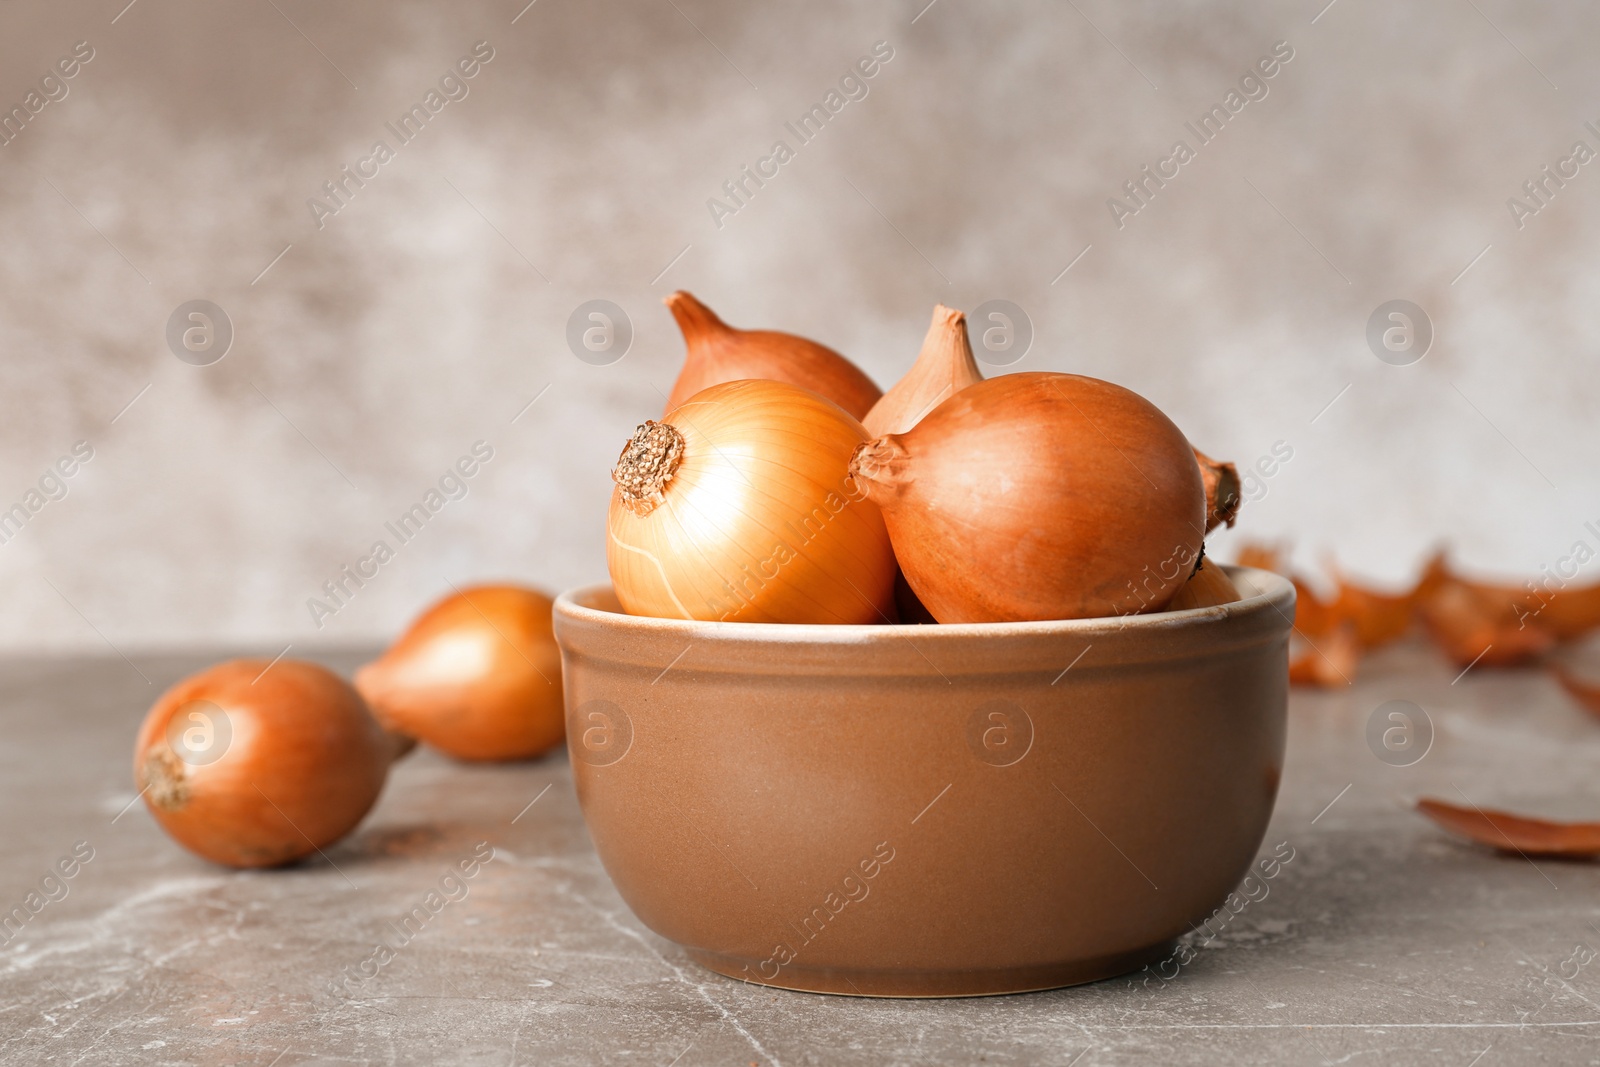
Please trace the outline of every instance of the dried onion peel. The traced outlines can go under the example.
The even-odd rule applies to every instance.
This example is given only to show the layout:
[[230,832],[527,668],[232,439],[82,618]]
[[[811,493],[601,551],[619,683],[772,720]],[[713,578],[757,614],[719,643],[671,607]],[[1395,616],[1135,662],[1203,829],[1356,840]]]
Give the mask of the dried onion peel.
[[1524,855],[1577,858],[1600,855],[1600,822],[1560,822],[1533,818],[1496,810],[1462,806],[1429,798],[1417,801],[1417,810],[1445,829],[1500,851]]
[[1233,526],[1242,502],[1241,481],[1234,463],[1217,461],[1195,448],[1194,455],[1201,470],[1205,490],[1207,510],[1206,529],[1208,533],[1219,525]]

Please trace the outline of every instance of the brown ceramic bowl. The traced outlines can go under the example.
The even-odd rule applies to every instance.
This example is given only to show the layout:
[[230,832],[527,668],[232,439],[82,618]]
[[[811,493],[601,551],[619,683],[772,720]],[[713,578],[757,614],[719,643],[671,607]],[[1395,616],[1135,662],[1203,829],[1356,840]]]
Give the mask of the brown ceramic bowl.
[[935,626],[793,626],[669,620],[625,615],[606,586],[560,596],[554,618],[565,671],[568,740],[580,804],[600,857],[624,899],[645,924],[715,971],[754,982],[818,992],[887,996],[960,996],[1050,988],[1109,977],[1164,958],[1177,938],[1214,912],[1250,868],[1272,812],[1283,763],[1292,585],[1268,571],[1230,569],[1245,600],[1217,607],[1116,619]]

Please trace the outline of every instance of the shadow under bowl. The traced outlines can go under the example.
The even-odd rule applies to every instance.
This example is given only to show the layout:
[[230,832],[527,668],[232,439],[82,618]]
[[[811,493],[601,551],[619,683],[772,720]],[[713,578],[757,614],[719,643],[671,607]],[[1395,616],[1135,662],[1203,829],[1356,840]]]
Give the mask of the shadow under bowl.
[[606,586],[570,591],[555,602],[555,630],[563,654],[568,744],[584,818],[606,870],[639,920],[714,971],[753,982],[821,993],[911,997],[987,995],[1050,988],[1107,978],[1164,959],[1180,936],[1213,913],[1251,868],[1272,811],[1283,766],[1293,585],[1269,571],[1229,568],[1244,600],[1223,606],[1111,619],[956,625],[809,626],[686,621],[628,616]]

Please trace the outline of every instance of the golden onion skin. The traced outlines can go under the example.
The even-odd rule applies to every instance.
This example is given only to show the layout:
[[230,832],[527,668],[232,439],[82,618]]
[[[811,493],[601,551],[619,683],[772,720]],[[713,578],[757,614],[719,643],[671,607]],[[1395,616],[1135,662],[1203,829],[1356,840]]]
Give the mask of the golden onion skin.
[[769,379],[805,387],[833,401],[856,418],[864,418],[883,395],[871,379],[848,359],[832,349],[798,335],[768,330],[744,330],[727,325],[708,307],[686,291],[677,291],[663,300],[679,325],[686,344],[686,359],[664,409],[670,414],[689,398],[714,385],[736,380]]
[[565,737],[562,679],[558,649],[552,633],[551,599],[537,590],[516,585],[482,585],[461,590],[430,606],[380,658],[360,668],[354,683],[384,726],[398,735],[423,741],[457,759],[469,761],[502,761],[534,758],[560,745]]
[[1019,621],[1101,617],[1162,609],[1186,580],[1199,559],[1205,531],[1206,501],[1200,470],[1185,436],[1158,408],[1129,390],[1097,379],[1065,374],[1035,372],[1006,375],[967,386],[902,434],[886,435],[862,447],[852,461],[852,472],[868,495],[880,504],[904,575],[919,599],[940,623]]
[[[833,402],[805,388],[777,381],[745,380],[711,386],[676,408],[650,432],[671,437],[682,452],[664,482],[657,473],[636,476],[656,479],[654,500],[632,499],[621,485],[614,490],[608,520],[607,558],[615,592],[629,614],[733,622],[860,624],[893,621],[896,565],[881,512],[848,477],[849,456],[868,437],[859,422]],[[625,482],[632,462],[626,450],[614,475]]]

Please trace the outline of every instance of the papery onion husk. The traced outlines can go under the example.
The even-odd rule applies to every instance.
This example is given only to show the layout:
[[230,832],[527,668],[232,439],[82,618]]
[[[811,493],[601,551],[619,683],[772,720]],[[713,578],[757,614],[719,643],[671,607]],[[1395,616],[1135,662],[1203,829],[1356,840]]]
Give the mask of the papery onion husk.
[[1126,388],[1083,376],[1035,372],[1003,376],[967,386],[903,434],[887,435],[857,448],[850,471],[883,511],[897,558],[912,589],[940,623],[1060,619],[1109,616],[1161,609],[1189,576],[1201,551],[1205,518],[1204,488],[1192,449],[1180,431],[1156,407]]
[[413,737],[461,760],[492,761],[533,758],[564,741],[564,708],[559,650],[552,633],[552,600],[539,591],[516,585],[483,585],[458,591],[429,607],[381,657],[357,671],[355,683],[385,726],[397,734]]
[[872,623],[894,621],[895,562],[880,511],[848,477],[848,458],[867,435],[858,421],[833,402],[800,386],[768,380],[724,383],[699,392],[660,421],[642,424],[619,458],[609,516],[607,557],[616,596],[629,614],[737,622],[808,623]]
[[1217,461],[1195,448],[1194,455],[1201,470],[1206,498],[1207,512],[1206,529],[1208,533],[1219,525],[1233,526],[1242,502],[1241,483],[1236,467],[1233,463]]
[[1474,806],[1470,808],[1427,797],[1417,800],[1417,810],[1444,829],[1499,851],[1522,857],[1538,856],[1584,858],[1600,855],[1600,822],[1557,822]]
[[1293,684],[1303,684],[1329,688],[1347,686],[1353,683],[1363,656],[1355,626],[1348,622],[1340,622],[1329,631],[1319,635],[1314,639],[1297,635],[1291,641],[1289,669],[1289,681]]
[[1600,583],[1577,587],[1564,587],[1551,592],[1545,584],[1533,583],[1535,589],[1524,594],[1524,601],[1540,625],[1560,640],[1568,640],[1584,635],[1600,626]]
[[180,681],[160,696],[141,724],[134,752],[134,781],[151,813],[165,831],[187,849],[215,863],[246,868],[286,865],[330,845],[358,825],[380,794],[394,753],[393,742],[354,688],[324,667],[286,658],[274,663],[264,660],[237,660],[219,664]]
[[1539,624],[1539,615],[1527,601],[1527,591],[1513,587],[1469,581],[1454,574],[1443,551],[1431,558],[1414,593],[1417,614],[1437,647],[1459,666],[1513,666],[1537,660],[1556,643],[1556,634]]
[[766,379],[798,385],[826,397],[858,420],[868,413],[882,393],[865,373],[833,349],[799,336],[778,331],[737,329],[726,324],[710,309],[686,291],[677,291],[664,299],[682,331],[687,349],[685,362],[664,409],[669,414],[692,396],[713,385],[745,379]]
[[1384,593],[1350,582],[1336,566],[1329,565],[1337,583],[1338,593],[1330,611],[1337,617],[1351,621],[1355,627],[1357,636],[1363,648],[1375,648],[1400,638],[1409,630],[1415,615],[1416,589],[1395,593]]
[[870,437],[906,432],[947,398],[983,379],[971,349],[964,313],[941,304],[935,306],[930,324],[917,359],[909,371],[879,399],[862,421]]
[[1487,595],[1464,584],[1448,583],[1433,588],[1418,603],[1418,613],[1436,646],[1458,666],[1514,666],[1538,659],[1555,644],[1555,636],[1538,625],[1523,625],[1511,603]]
[[1235,563],[1239,566],[1266,570],[1288,577],[1288,548],[1282,545],[1272,545],[1256,542],[1246,542],[1240,546],[1236,554]]
[[[1542,567],[1540,578],[1520,587],[1467,579],[1454,571],[1442,550],[1430,559],[1416,593],[1416,599],[1435,629],[1446,612],[1441,609],[1441,602],[1455,605],[1455,615],[1474,614],[1482,621],[1506,632],[1504,643],[1533,649],[1537,643],[1526,638],[1528,630],[1538,630],[1549,642],[1572,640],[1600,626],[1600,584],[1577,586]],[[1470,603],[1477,607],[1468,613],[1461,609]],[[1509,635],[1513,628],[1518,636]]]

